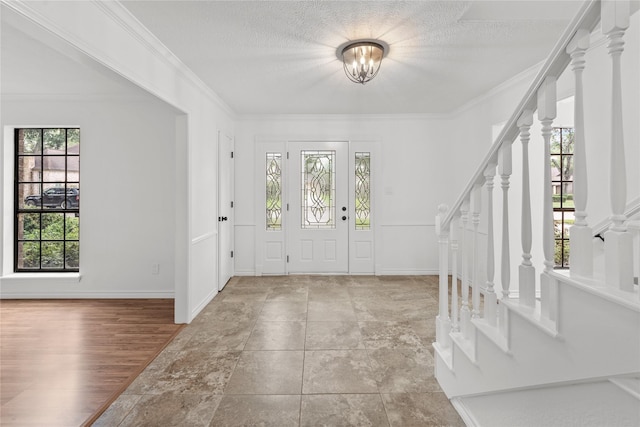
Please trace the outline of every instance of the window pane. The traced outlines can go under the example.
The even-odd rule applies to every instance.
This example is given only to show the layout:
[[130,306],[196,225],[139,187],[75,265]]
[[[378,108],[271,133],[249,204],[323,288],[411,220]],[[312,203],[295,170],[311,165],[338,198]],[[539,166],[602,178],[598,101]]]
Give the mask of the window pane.
[[41,156],[19,156],[17,159],[17,170],[18,174],[17,176],[18,182],[36,182],[40,181],[41,177],[41,168],[40,164],[41,160]]
[[26,213],[24,214],[19,214],[17,220],[18,240],[40,240],[40,213]]
[[66,164],[64,156],[43,156],[44,169],[43,174],[43,182],[64,182],[66,178]]
[[65,154],[65,142],[66,134],[65,129],[44,129],[43,132],[44,154]]
[[302,214],[302,218],[301,225],[303,229],[324,228],[335,228],[335,172],[334,168],[335,158],[335,151],[301,151],[301,157],[302,181],[301,186],[302,190],[301,199],[302,204],[301,208]]
[[79,267],[79,242],[66,242],[65,262],[66,268],[75,269]]
[[574,128],[562,128],[562,150],[563,154],[572,154],[574,145]]
[[79,222],[80,218],[78,213],[68,213],[65,215],[66,225],[65,223],[66,230],[65,228],[66,233],[65,240],[69,241],[70,240],[79,240]]
[[552,155],[551,158],[551,180],[555,181],[556,180],[560,180],[562,175],[562,165],[561,156],[559,155]]
[[67,154],[79,154],[80,134],[80,129],[67,129],[67,147],[68,151]]
[[554,128],[551,135],[550,152],[552,154],[560,154],[561,152],[561,141],[562,135],[561,128]]
[[40,209],[41,207],[40,184],[34,183],[36,184],[20,184],[17,186],[18,198],[18,209]]
[[370,229],[370,153],[366,152],[367,153],[355,153],[355,212],[356,216],[355,225],[356,230],[366,230]]
[[49,268],[62,269],[64,266],[64,242],[42,242],[42,255],[41,253],[42,261],[42,268],[45,269]]
[[573,155],[562,155],[562,167],[561,172],[563,181],[573,181],[574,170]]
[[40,242],[17,242],[17,264],[18,268],[23,269],[40,269]]
[[37,154],[41,152],[41,129],[20,129],[18,132],[18,145],[17,154]]
[[266,229],[269,231],[280,231],[282,228],[282,169],[281,167],[282,153],[266,153]]
[[563,182],[562,185],[563,196],[562,199],[562,207],[566,209],[574,209],[575,207],[573,197],[573,182]]
[[64,240],[64,225],[63,221],[64,215],[63,213],[42,213],[42,240]]

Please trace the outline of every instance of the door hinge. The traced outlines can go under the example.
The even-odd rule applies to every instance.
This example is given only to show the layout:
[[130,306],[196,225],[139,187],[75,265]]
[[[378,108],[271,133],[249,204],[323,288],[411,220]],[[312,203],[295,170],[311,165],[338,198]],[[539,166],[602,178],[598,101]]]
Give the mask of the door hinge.
[[289,203],[287,203],[286,206],[286,210],[289,211]]
[[231,208],[234,208],[234,202],[232,201],[230,202]]
[[287,154],[286,158],[289,159],[289,152],[287,152]]
[[232,160],[234,157],[234,153],[232,150],[231,155]]
[[289,263],[289,255],[287,255],[286,258],[286,262]]
[[235,257],[234,256],[234,251],[231,251],[231,258]]

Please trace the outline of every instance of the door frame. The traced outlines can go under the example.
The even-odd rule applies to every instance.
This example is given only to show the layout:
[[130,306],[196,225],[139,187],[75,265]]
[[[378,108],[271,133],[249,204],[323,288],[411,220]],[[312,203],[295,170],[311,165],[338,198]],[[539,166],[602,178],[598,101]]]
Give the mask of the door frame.
[[[217,185],[218,183],[217,211],[218,217],[227,217],[226,223],[222,226],[219,219],[217,225],[218,258],[217,261],[217,284],[218,292],[222,290],[230,278],[234,276],[234,257],[231,255],[234,250],[234,173],[234,138],[231,136],[218,131],[218,174]],[[223,191],[222,187],[226,181],[229,186],[228,190],[229,200],[222,200]],[[225,238],[223,230],[228,230],[228,240]],[[227,179],[223,179],[224,171],[228,173]],[[223,247],[225,242],[228,242],[228,247]],[[228,276],[224,274],[225,270],[229,272]],[[226,268],[222,267],[226,262]]]
[[[291,217],[295,220],[298,216],[294,210],[285,211],[289,195],[287,156],[291,143],[308,142],[327,143],[344,142],[348,144],[349,158],[347,162],[348,183],[349,187],[348,200],[349,223],[348,228],[348,274],[366,274],[377,275],[381,270],[379,251],[374,242],[380,242],[381,209],[378,208],[382,193],[381,182],[382,175],[380,141],[374,138],[349,139],[342,138],[256,138],[254,149],[255,193],[254,272],[256,276],[269,275],[290,275],[287,262],[288,227]],[[266,197],[265,193],[266,183],[266,153],[280,153],[282,157],[282,229],[278,231],[266,231]],[[353,196],[355,187],[354,158],[356,152],[367,152],[371,153],[370,176],[371,229],[367,230],[355,230],[355,201]],[[311,274],[332,274],[330,273],[307,272]],[[290,273],[294,274],[307,274],[307,273]]]

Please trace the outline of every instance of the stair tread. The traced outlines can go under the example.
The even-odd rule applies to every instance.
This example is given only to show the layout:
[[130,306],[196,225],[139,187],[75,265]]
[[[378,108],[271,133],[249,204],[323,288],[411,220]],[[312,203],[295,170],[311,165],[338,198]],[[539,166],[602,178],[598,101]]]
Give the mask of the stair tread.
[[640,407],[637,399],[610,381],[602,380],[596,382],[569,384],[570,385],[540,387],[482,395],[456,398],[457,402],[456,407],[466,412],[466,418],[473,421],[472,425],[497,427],[508,426],[536,426],[559,427],[569,425],[579,425],[585,427],[592,427],[610,425],[620,427],[640,425]]

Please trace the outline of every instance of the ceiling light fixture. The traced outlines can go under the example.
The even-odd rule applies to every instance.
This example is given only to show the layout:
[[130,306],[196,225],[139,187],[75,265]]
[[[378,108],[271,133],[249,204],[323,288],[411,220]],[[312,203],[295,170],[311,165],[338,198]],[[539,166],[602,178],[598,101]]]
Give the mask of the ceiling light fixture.
[[365,84],[374,78],[378,73],[383,58],[385,54],[385,48],[381,42],[365,40],[350,42],[342,49],[341,56],[345,73],[350,80],[356,83]]

